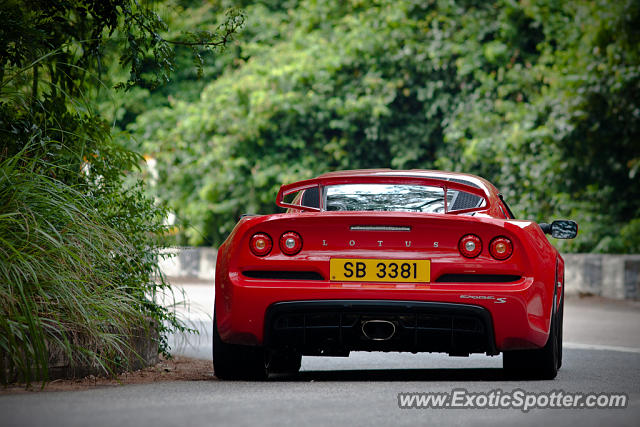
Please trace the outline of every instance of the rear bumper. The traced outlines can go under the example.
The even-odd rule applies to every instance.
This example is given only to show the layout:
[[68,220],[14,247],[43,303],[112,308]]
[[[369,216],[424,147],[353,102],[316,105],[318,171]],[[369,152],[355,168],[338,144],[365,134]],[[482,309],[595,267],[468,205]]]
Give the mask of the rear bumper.
[[[267,309],[264,326],[264,345],[274,348],[292,348],[305,355],[342,354],[355,350],[382,351],[445,352],[454,355],[465,355],[476,353],[498,354],[495,344],[492,320],[488,310],[473,305],[429,302],[372,300],[319,300],[282,302],[273,304]],[[362,330],[375,322],[382,322],[389,328],[383,337],[373,337]]]
[[[460,308],[467,312],[474,312],[478,307],[484,309],[491,320],[484,323],[486,333],[492,328],[493,346],[490,342],[482,352],[488,352],[542,347],[546,343],[549,331],[553,294],[553,283],[548,286],[532,277],[525,277],[516,283],[476,284],[447,283],[423,285],[378,283],[348,283],[304,280],[271,280],[246,278],[237,273],[229,272],[226,274],[219,274],[216,279],[216,317],[220,336],[225,342],[248,345],[275,345],[269,339],[268,312],[279,303],[289,302],[313,304],[317,301],[348,301],[352,304],[364,301],[388,304],[390,308],[396,304],[413,304],[417,307],[424,303],[440,303],[456,305],[446,307],[454,313]],[[393,347],[390,343],[388,350],[415,351],[449,351],[440,346],[444,350],[429,350],[429,346],[423,347]],[[405,315],[409,316],[416,313],[417,308],[410,308]],[[392,310],[392,314],[398,316],[403,314]],[[457,344],[451,347],[456,351]],[[353,349],[359,348],[353,343]],[[438,314],[444,313],[438,309]]]

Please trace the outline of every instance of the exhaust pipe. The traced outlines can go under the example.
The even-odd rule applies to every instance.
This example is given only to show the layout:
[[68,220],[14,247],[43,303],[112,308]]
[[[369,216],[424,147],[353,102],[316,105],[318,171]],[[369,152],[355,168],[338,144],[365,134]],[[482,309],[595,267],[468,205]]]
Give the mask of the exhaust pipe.
[[391,339],[394,335],[396,331],[396,327],[394,323],[390,321],[384,320],[369,320],[363,322],[361,327],[363,335],[368,339],[375,341],[385,341]]

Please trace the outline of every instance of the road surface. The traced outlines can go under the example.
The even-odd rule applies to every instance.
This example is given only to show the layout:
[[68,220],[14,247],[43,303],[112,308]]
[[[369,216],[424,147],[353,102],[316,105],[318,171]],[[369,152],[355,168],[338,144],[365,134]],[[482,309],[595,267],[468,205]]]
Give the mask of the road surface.
[[[640,304],[636,302],[616,302],[595,298],[568,298],[565,307],[565,339],[564,364],[554,381],[509,381],[502,375],[501,356],[491,357],[476,355],[466,358],[452,358],[443,355],[354,352],[349,358],[304,357],[301,374],[272,378],[266,382],[222,382],[211,376],[211,381],[189,382],[173,382],[125,386],[70,392],[40,393],[0,396],[0,426],[227,426],[349,425],[356,426],[387,425],[492,425],[615,426],[620,425],[637,426],[640,418]],[[452,393],[463,389],[471,393],[490,392],[506,394],[519,390],[535,398],[534,393],[623,393],[629,398],[625,409],[593,409],[535,408],[525,412],[521,408],[503,409],[454,409],[450,408],[400,409],[398,393]],[[178,337],[173,340],[177,353],[210,359],[211,314],[213,302],[212,287],[199,283],[183,283],[178,285],[193,303],[189,311],[182,309],[186,318],[203,333],[187,342]]]

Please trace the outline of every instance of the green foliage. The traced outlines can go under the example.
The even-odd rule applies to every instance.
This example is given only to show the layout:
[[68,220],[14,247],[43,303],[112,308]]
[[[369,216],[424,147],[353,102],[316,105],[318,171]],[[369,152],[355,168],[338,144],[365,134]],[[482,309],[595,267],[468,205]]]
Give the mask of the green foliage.
[[[40,162],[25,151],[0,163],[0,295],[0,379],[5,382],[21,378],[28,380],[46,377],[50,349],[62,351],[73,361],[101,366],[107,371],[129,366],[131,353],[131,337],[151,327],[151,319],[172,321],[173,327],[180,327],[173,314],[149,302],[143,293],[153,291],[161,286],[148,281],[148,270],[153,263],[137,257],[153,255],[148,249],[142,251],[137,241],[131,239],[129,234],[137,222],[116,217],[109,201],[91,197],[60,181],[43,174]],[[137,209],[136,215],[149,215],[154,211]],[[118,231],[114,224],[126,225],[125,229]],[[126,203],[127,195],[122,195],[118,201]]]
[[[164,36],[172,48],[170,58],[172,62],[171,80],[165,79],[161,85],[156,84],[155,62],[148,57],[142,57],[141,83],[135,86],[129,85],[127,94],[119,93],[112,98],[98,96],[97,100],[101,114],[123,129],[139,114],[150,109],[168,105],[171,98],[176,96],[182,99],[196,100],[209,79],[221,74],[222,70],[233,65],[229,60],[229,56],[209,54],[214,51],[219,53],[226,48],[233,34],[244,24],[245,16],[239,9],[229,7],[223,15],[217,14],[221,7],[217,3],[198,0],[178,1],[169,0],[155,4],[155,11],[168,30]],[[127,74],[118,62],[119,47],[108,44],[105,53],[103,80],[116,85],[127,79]],[[199,28],[198,32],[190,31],[194,28]]]
[[[508,63],[480,74],[481,85],[473,91],[481,103],[474,99],[458,111],[445,137],[458,150],[466,150],[460,166],[495,178],[522,216],[540,220],[560,216],[572,217],[581,224],[581,236],[574,241],[558,243],[561,249],[569,251],[614,251],[625,246],[617,232],[635,218],[640,217],[640,182],[634,166],[640,156],[639,133],[640,57],[638,28],[640,12],[637,2],[571,2],[563,3],[540,1],[520,7],[519,13],[539,34],[529,57],[522,55],[524,48],[513,46]],[[512,24],[513,12],[498,16],[498,24],[502,29]],[[612,240],[621,243],[616,245],[604,244]]]
[[637,241],[637,228],[624,226],[640,215],[639,75],[640,71],[638,1],[491,1],[455,0],[302,1],[285,2],[243,2],[249,22],[241,37],[219,62],[227,65],[223,74],[216,70],[198,97],[182,96],[182,88],[175,87],[163,103],[131,118],[129,127],[136,135],[142,151],[158,160],[156,193],[182,220],[182,242],[217,245],[224,239],[241,213],[274,213],[273,199],[279,185],[334,169],[381,167],[404,168],[435,168],[477,173],[493,181],[504,192],[518,216],[541,221],[567,216],[580,221],[582,233],[576,241],[559,243],[565,251],[614,251],[627,246],[603,244],[624,228]]
[[41,0],[1,0],[0,19],[4,24],[0,33],[0,240],[0,373],[6,382],[5,369],[28,380],[47,376],[48,351],[61,348],[73,360],[85,359],[110,369],[132,366],[131,332],[151,324],[160,334],[159,350],[167,353],[167,333],[187,330],[171,311],[156,303],[156,294],[170,291],[157,269],[166,212],[149,199],[136,173],[142,157],[112,138],[110,126],[97,111],[96,99],[111,92],[100,78],[104,62],[115,58],[119,68],[109,75],[108,83],[128,89],[141,85],[151,88],[167,80],[176,63],[172,46],[212,48],[223,46],[244,21],[242,13],[231,11],[216,31],[169,34],[163,20],[148,3],[129,0],[69,0],[53,2]]

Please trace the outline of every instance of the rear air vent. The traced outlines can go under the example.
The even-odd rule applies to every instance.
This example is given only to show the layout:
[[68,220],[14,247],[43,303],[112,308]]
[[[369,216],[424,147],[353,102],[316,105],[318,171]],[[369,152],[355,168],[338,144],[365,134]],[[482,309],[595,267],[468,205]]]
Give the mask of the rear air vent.
[[435,281],[438,283],[511,283],[519,281],[522,277],[517,275],[485,274],[444,274]]
[[378,225],[352,225],[350,228],[351,231],[411,231],[411,226],[400,226]]
[[246,277],[254,279],[288,280],[324,280],[323,276],[317,272],[309,271],[274,271],[252,270],[242,272],[242,274]]

